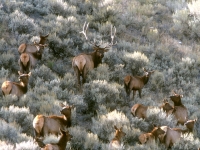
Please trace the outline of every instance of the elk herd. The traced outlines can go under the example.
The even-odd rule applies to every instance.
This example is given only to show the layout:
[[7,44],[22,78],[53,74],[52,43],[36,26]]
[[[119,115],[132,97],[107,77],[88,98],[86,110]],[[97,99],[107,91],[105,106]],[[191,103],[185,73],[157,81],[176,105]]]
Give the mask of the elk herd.
[[[67,129],[71,126],[71,112],[74,106],[64,105],[63,103],[59,103],[62,108],[60,111],[61,115],[60,116],[56,115],[46,116],[41,114],[36,116],[33,121],[34,135],[35,140],[38,144],[39,148],[40,146],[42,150],[65,150],[68,141],[70,141],[72,137]],[[171,105],[167,99],[164,99],[162,105],[158,107],[166,113],[166,117],[173,115],[177,122],[177,125],[184,125],[186,129],[176,128],[171,128],[167,126],[158,126],[154,125],[153,130],[146,133],[141,134],[138,138],[139,144],[146,144],[150,143],[154,140],[158,139],[162,143],[168,148],[169,148],[176,142],[181,139],[181,134],[193,132],[195,121],[196,123],[197,119],[191,120],[188,119],[188,111],[186,107],[182,104],[181,98],[184,96],[179,94],[175,92],[169,98],[175,105]],[[6,81],[2,83],[1,89],[4,97],[5,96],[10,94],[15,95],[19,98],[23,95],[27,93],[28,89],[28,82],[31,75],[31,70],[36,66],[38,61],[41,60],[44,48],[48,46],[46,43],[49,34],[44,36],[40,36],[40,40],[38,43],[34,42],[33,44],[26,44],[24,43],[19,46],[18,51],[20,55],[18,62],[20,68],[18,72],[19,76],[19,82]],[[78,55],[73,58],[72,63],[72,67],[76,76],[77,80],[78,87],[80,90],[82,85],[86,82],[88,72],[97,67],[101,63],[105,53],[114,45],[113,41],[116,33],[116,28],[111,26],[111,42],[105,45],[103,42],[97,43],[96,40],[87,42],[92,46],[94,51],[90,53],[83,53]],[[144,74],[143,76],[134,76],[128,75],[124,77],[124,88],[127,95],[130,99],[131,92],[133,92],[132,100],[135,96],[137,90],[139,93],[139,97],[141,98],[142,89],[148,82],[150,77],[155,71],[150,71],[143,68]],[[115,132],[115,137],[111,140],[109,145],[109,149],[114,150],[123,149],[121,139],[126,135],[121,126],[121,128],[114,126]],[[135,117],[141,118],[145,120],[148,116],[147,111],[149,107],[142,104],[137,103],[132,106],[130,110],[131,114]],[[49,135],[53,134],[61,137],[57,143],[44,144],[43,141],[44,137]],[[89,41],[86,33],[89,23],[87,24],[85,23],[83,27],[83,31],[79,32],[84,35],[86,40]]]

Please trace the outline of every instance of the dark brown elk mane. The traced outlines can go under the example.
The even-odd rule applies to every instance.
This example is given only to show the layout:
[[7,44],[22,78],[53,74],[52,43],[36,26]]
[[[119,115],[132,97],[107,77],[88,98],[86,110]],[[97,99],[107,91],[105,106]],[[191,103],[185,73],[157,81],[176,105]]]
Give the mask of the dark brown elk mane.
[[125,76],[124,81],[124,87],[126,91],[128,97],[129,96],[130,96],[131,91],[133,91],[133,100],[136,93],[137,90],[139,93],[139,97],[141,98],[142,89],[144,86],[145,85],[148,83],[149,79],[149,78],[154,71],[147,71],[144,67],[143,69],[145,73],[145,75],[141,76],[133,76],[129,75]]
[[1,89],[4,96],[7,95],[12,94],[17,96],[20,97],[24,94],[27,93],[28,89],[28,84],[29,78],[31,74],[31,72],[27,73],[29,74],[24,74],[19,71],[18,70],[19,76],[19,82],[15,82],[7,81],[3,82],[2,85]]
[[[113,29],[111,26],[111,39],[112,39],[111,43],[107,44],[106,45],[108,46],[100,47],[105,44],[101,41],[98,45],[97,43],[94,39],[94,42],[89,42],[92,46],[94,51],[90,53],[83,53],[78,55],[73,58],[72,62],[72,66],[74,70],[75,74],[77,78],[79,88],[81,86],[80,77],[82,77],[82,84],[84,84],[86,80],[87,73],[91,70],[95,68],[101,63],[102,63],[102,58],[104,57],[104,53],[108,51],[111,47],[111,46],[115,44],[113,44],[113,40],[116,32],[116,28],[114,26],[114,33],[112,33],[112,29]],[[88,42],[88,36],[87,38],[86,32],[89,24],[88,22],[87,26],[85,22],[83,26],[83,31],[79,32],[83,34],[84,34],[85,37]]]
[[58,136],[60,127],[62,129],[67,127],[71,127],[71,110],[75,107],[73,106],[66,106],[62,103],[60,103],[61,107],[63,107],[61,111],[59,112],[63,115],[61,116],[53,115],[49,116],[39,115],[36,116],[33,121],[33,125],[34,129],[35,137],[43,137],[49,134],[54,134]]

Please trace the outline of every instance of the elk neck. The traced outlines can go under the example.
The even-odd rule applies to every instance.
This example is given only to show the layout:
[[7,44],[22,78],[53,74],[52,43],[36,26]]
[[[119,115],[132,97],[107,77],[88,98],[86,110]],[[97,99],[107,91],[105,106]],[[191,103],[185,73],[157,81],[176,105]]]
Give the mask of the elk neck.
[[63,148],[64,150],[67,144],[67,138],[66,134],[62,134],[57,144],[59,146]]
[[89,54],[92,56],[92,59],[94,63],[94,68],[96,68],[101,62],[102,64],[102,58],[97,57],[96,55],[96,51],[93,52]]
[[147,84],[149,80],[149,76],[148,78],[145,74],[144,76],[141,77],[143,78],[141,78],[144,84]]
[[68,126],[66,127],[71,127],[71,116],[66,116],[64,115],[63,117],[65,121],[65,124]]

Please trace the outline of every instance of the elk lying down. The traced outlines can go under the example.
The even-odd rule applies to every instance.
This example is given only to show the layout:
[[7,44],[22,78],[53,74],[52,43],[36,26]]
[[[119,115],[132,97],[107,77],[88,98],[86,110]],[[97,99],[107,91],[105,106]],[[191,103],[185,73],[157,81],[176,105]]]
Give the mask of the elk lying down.
[[125,136],[127,134],[122,131],[122,126],[119,130],[115,125],[114,127],[116,131],[115,132],[115,136],[111,141],[109,145],[109,149],[112,150],[117,150],[122,149],[121,140],[121,138]]
[[41,148],[43,148],[40,150],[65,150],[66,148],[67,142],[71,140],[72,136],[72,135],[69,134],[69,131],[63,131],[61,128],[60,130],[61,136],[58,142],[59,143],[53,143],[47,144],[45,145],[42,140],[43,139],[36,138],[36,141]]
[[170,115],[174,115],[175,119],[176,117],[177,123],[178,124],[184,125],[184,124],[187,120],[187,116],[188,112],[187,114],[187,109],[184,108],[186,107],[178,106],[174,106],[174,107],[169,104],[171,103],[167,102],[169,101],[165,99],[163,102],[163,104],[159,107],[161,108],[166,112],[167,116]]
[[28,89],[28,84],[29,78],[31,74],[31,72],[30,72],[27,74],[23,74],[19,71],[18,70],[19,76],[19,82],[16,82],[6,81],[2,83],[1,89],[4,96],[7,95],[11,94],[13,95],[17,95],[15,96],[20,97],[26,93],[27,93]]
[[[89,42],[92,44],[94,51],[90,53],[86,54],[86,53],[79,54],[79,55],[74,57],[72,61],[72,66],[74,70],[76,76],[77,78],[79,88],[81,84],[80,80],[80,77],[82,77],[82,84],[84,84],[86,80],[87,73],[91,70],[95,68],[101,63],[102,63],[102,58],[104,57],[104,53],[108,51],[111,47],[113,44],[113,40],[116,30],[115,28],[114,35],[112,33],[112,27],[111,30],[111,34],[112,42],[108,44],[107,45],[107,46],[102,47],[103,43],[98,44],[95,42]],[[86,27],[86,22],[83,27],[83,31],[79,33],[83,33],[85,36],[86,40],[88,40],[88,39],[86,35],[86,31],[88,27],[88,23]]]
[[139,140],[141,144],[147,144],[153,142],[153,140],[157,139],[159,136],[165,133],[165,131],[161,129],[161,128],[154,125],[154,127],[152,131],[148,133],[141,134],[139,137]]
[[145,73],[145,75],[141,76],[133,76],[127,75],[124,79],[124,86],[128,97],[129,96],[130,96],[131,91],[133,91],[133,100],[134,98],[134,97],[136,93],[137,90],[139,93],[139,97],[141,98],[142,89],[144,86],[144,85],[148,83],[149,79],[149,78],[154,71],[147,71],[144,67],[143,69]]
[[181,99],[183,96],[184,95],[180,95],[174,92],[174,95],[170,96],[170,101],[171,99],[174,103],[175,114],[174,112],[176,119],[177,117],[178,123],[179,124],[184,125],[184,124],[188,119],[188,113],[187,109],[182,103]]
[[59,116],[53,115],[49,116],[39,115],[36,116],[33,121],[33,125],[35,136],[36,137],[43,137],[50,134],[53,134],[58,136],[59,132],[59,129],[64,129],[71,126],[71,110],[75,107],[73,106],[65,106],[63,103],[59,104],[63,107],[61,111],[60,111],[63,116]]
[[44,48],[45,47],[47,47],[47,44],[45,44],[47,39],[49,35],[48,33],[46,36],[40,36],[40,40],[39,43],[34,42],[34,44],[26,44],[24,43],[19,46],[18,51],[20,54],[24,53],[24,52],[33,54],[33,53],[37,55],[38,59],[41,59]]
[[144,119],[147,117],[147,114],[146,114],[148,107],[141,104],[136,104],[132,106],[131,111],[132,115],[135,117],[141,118]]

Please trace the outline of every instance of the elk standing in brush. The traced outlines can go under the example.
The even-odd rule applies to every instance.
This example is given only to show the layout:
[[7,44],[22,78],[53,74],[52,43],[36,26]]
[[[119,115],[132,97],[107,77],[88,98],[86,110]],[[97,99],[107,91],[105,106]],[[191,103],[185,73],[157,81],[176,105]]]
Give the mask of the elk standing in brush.
[[[78,83],[79,88],[81,86],[80,77],[82,77],[82,84],[84,84],[86,80],[87,73],[91,70],[95,68],[101,63],[102,63],[102,59],[104,56],[104,52],[106,52],[110,49],[113,44],[113,40],[116,32],[116,28],[114,26],[114,35],[112,32],[112,26],[111,28],[111,39],[112,39],[111,43],[107,44],[107,46],[101,47],[103,44],[104,43],[97,44],[95,40],[95,42],[90,42],[90,44],[92,44],[94,51],[90,53],[86,54],[86,53],[79,54],[79,55],[74,57],[72,61],[72,66],[77,77]],[[86,33],[89,23],[86,26],[86,22],[83,27],[83,31],[79,33],[83,33],[87,41],[88,39]]]
[[139,93],[139,97],[141,98],[142,89],[144,86],[144,85],[148,83],[149,79],[149,78],[154,71],[147,71],[144,67],[143,69],[145,73],[145,75],[141,76],[135,76],[127,75],[124,79],[124,86],[128,97],[129,96],[130,96],[131,91],[133,91],[133,100],[134,98],[134,97],[136,93],[137,90]]
[[61,107],[63,107],[61,111],[60,111],[63,116],[52,115],[50,116],[38,115],[34,118],[33,123],[34,132],[36,137],[43,137],[50,134],[53,134],[58,136],[59,132],[59,129],[65,129],[65,127],[70,127],[71,125],[71,110],[75,107],[73,106],[66,106],[62,103],[60,103]]
[[42,58],[42,54],[45,46],[46,47],[47,46],[46,41],[49,35],[48,33],[47,35],[43,36],[40,35],[40,39],[39,43],[34,42],[34,44],[26,44],[24,43],[19,46],[18,51],[20,54],[25,53],[25,52],[28,53],[35,55],[37,58],[38,59],[40,60]]
[[18,70],[19,76],[19,82],[16,82],[6,81],[2,83],[1,89],[4,96],[7,95],[11,94],[13,95],[17,95],[15,96],[20,97],[26,93],[27,93],[28,89],[28,84],[29,78],[31,74],[31,72],[27,73],[29,74],[24,74],[19,71]]
[[146,112],[147,112],[148,107],[141,104],[136,104],[132,106],[131,111],[132,115],[135,117],[141,118],[145,119],[147,116]]

